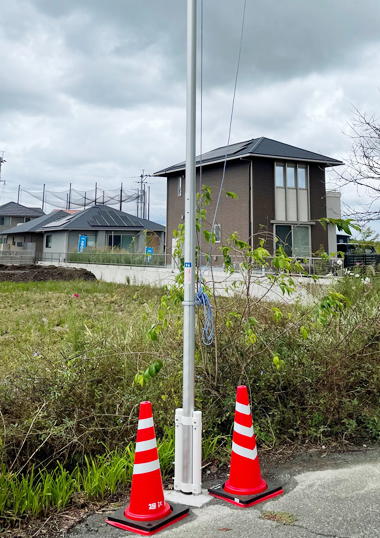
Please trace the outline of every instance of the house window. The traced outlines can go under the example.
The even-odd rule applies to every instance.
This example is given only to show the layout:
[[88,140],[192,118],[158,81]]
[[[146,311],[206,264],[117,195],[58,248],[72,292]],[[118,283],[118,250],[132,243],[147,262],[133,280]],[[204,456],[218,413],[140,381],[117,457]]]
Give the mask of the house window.
[[220,243],[221,241],[221,225],[219,224],[215,224],[214,228],[215,242],[216,243]]
[[130,250],[132,250],[133,246],[133,237],[132,235],[124,234],[110,234],[108,237],[108,246],[113,249]]
[[306,177],[306,166],[300,166],[299,164],[298,169],[298,188],[301,189],[305,189],[307,188]]
[[25,217],[24,220],[25,223],[30,221],[32,219],[29,217]]
[[276,164],[275,169],[275,175],[276,183],[276,187],[283,187],[285,186],[284,177],[284,166],[282,165]]
[[179,176],[178,179],[178,197],[182,196],[182,181],[183,177],[181,176]]
[[51,248],[52,246],[52,235],[46,235],[45,242],[45,247],[47,248]]
[[11,218],[9,217],[0,217],[0,225],[10,225],[11,223]]
[[87,243],[86,247],[89,248],[95,248],[96,244],[96,239],[95,235],[87,235]]
[[282,246],[289,257],[305,258],[310,256],[310,226],[275,225],[275,233],[277,241],[277,246]]
[[308,178],[308,170],[307,165],[287,163],[275,163],[275,208],[276,220],[299,222],[304,222],[309,220],[309,201]]

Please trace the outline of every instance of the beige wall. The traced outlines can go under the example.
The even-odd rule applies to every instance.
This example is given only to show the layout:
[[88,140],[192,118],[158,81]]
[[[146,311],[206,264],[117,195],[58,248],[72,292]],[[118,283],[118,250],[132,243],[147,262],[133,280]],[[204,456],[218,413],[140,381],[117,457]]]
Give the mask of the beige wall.
[[[32,243],[36,245],[35,249],[38,254],[38,252],[42,253],[43,248],[42,247],[43,244],[42,239],[42,233],[38,234],[34,233],[25,233],[20,234],[12,234],[7,237],[7,245],[9,245],[9,251],[23,251],[26,247],[26,243]],[[17,243],[22,243],[22,246],[20,247],[17,246]]]

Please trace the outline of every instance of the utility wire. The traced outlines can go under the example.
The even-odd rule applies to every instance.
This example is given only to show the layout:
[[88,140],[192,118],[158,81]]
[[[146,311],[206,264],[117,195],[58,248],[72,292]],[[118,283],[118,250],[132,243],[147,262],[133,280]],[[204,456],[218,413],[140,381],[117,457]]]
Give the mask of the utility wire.
[[[245,23],[246,9],[247,0],[244,0],[243,12],[240,41],[237,65],[234,88],[233,96],[230,119],[229,127],[228,138],[226,149],[224,162],[222,179],[219,192],[212,225],[211,232],[211,238],[214,231],[215,223],[220,200],[226,172],[226,167],[231,135],[236,95],[238,78],[240,68],[240,64],[242,47]],[[210,256],[211,254],[211,247],[212,243],[210,239]]]
[[208,259],[205,267],[202,272],[202,264],[201,260],[202,254],[201,250],[202,238],[201,234],[202,230],[201,213],[202,181],[202,153],[203,131],[203,36],[204,32],[203,23],[203,0],[201,0],[201,87],[200,91],[201,95],[200,126],[200,170],[199,221],[200,234],[199,243],[199,255],[200,279],[198,292],[196,296],[196,301],[204,310],[204,327],[202,333],[202,340],[205,345],[209,345],[213,342],[214,326],[212,307],[208,295],[203,289],[202,282],[204,273],[208,267],[211,258],[212,246],[212,241],[215,225],[216,218],[226,173],[226,166],[231,135],[238,78],[239,73],[245,22],[247,0],[244,1],[240,40],[238,57],[233,96],[230,119],[227,144],[226,148],[222,178],[212,224],[210,238],[210,245]]
[[213,341],[214,327],[214,322],[212,308],[209,298],[206,292],[204,291],[202,281],[203,277],[202,266],[202,164],[203,142],[203,37],[204,33],[203,29],[204,11],[204,2],[201,0],[201,54],[200,97],[200,170],[199,193],[199,238],[198,242],[199,248],[198,252],[199,270],[199,285],[198,292],[196,296],[196,301],[199,306],[203,306],[204,316],[204,324],[202,332],[202,340],[205,345],[211,345]]

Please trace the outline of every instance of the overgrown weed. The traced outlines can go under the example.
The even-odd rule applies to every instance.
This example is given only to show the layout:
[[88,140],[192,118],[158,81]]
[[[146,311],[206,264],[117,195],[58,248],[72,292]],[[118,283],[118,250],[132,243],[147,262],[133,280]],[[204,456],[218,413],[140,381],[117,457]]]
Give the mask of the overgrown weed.
[[[163,440],[159,450],[164,481],[171,476],[174,446],[172,431],[175,407],[181,407],[182,379],[182,306],[176,303],[160,318],[162,290],[95,282],[1,283],[0,376],[0,455],[3,466],[0,489],[13,499],[13,513],[16,518],[50,509],[50,501],[58,509],[71,501],[79,491],[89,498],[102,498],[130,480],[139,404],[143,399],[152,401],[157,437]],[[358,270],[342,278],[331,291],[314,306],[261,302],[248,304],[244,298],[233,296],[233,312],[230,298],[218,298],[214,345],[208,347],[196,345],[196,408],[202,409],[204,429],[209,435],[203,444],[204,460],[218,455],[221,462],[230,448],[234,416],[236,385],[246,384],[249,390],[256,440],[261,447],[274,448],[281,444],[378,441],[380,437],[380,368],[379,357],[380,335],[380,284],[378,276],[363,274]],[[157,361],[164,365],[155,377],[136,385],[136,373],[148,370]],[[0,512],[9,514],[9,506],[0,493]],[[157,333],[151,327],[163,326]]]

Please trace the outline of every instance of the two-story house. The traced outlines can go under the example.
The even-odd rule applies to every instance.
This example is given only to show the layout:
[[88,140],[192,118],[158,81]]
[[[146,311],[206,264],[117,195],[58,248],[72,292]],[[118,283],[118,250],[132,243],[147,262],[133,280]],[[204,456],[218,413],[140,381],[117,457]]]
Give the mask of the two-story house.
[[[327,216],[326,201],[325,168],[344,164],[339,160],[263,137],[216,149],[204,154],[201,159],[197,156],[197,182],[199,186],[199,166],[202,161],[202,183],[212,188],[212,203],[207,208],[207,220],[210,228],[223,175],[224,162],[226,157],[226,168],[223,190],[235,193],[239,199],[231,199],[222,193],[216,219],[215,229],[216,243],[213,253],[217,251],[218,243],[225,243],[230,233],[237,232],[242,239],[256,246],[263,236],[266,240],[266,247],[271,253],[275,249],[276,241],[281,241],[290,255],[301,257],[309,257],[322,247],[327,252],[336,251],[336,239],[330,239],[335,244],[329,244],[329,234],[318,221]],[[184,223],[185,205],[185,161],[158,171],[153,175],[167,178],[167,253],[171,254],[173,246],[173,231],[180,223]],[[207,253],[204,243],[201,250]]]
[[37,208],[30,208],[22,205],[15,202],[10,202],[0,206],[0,233],[4,232],[9,229],[39,217],[45,213],[42,210]]

